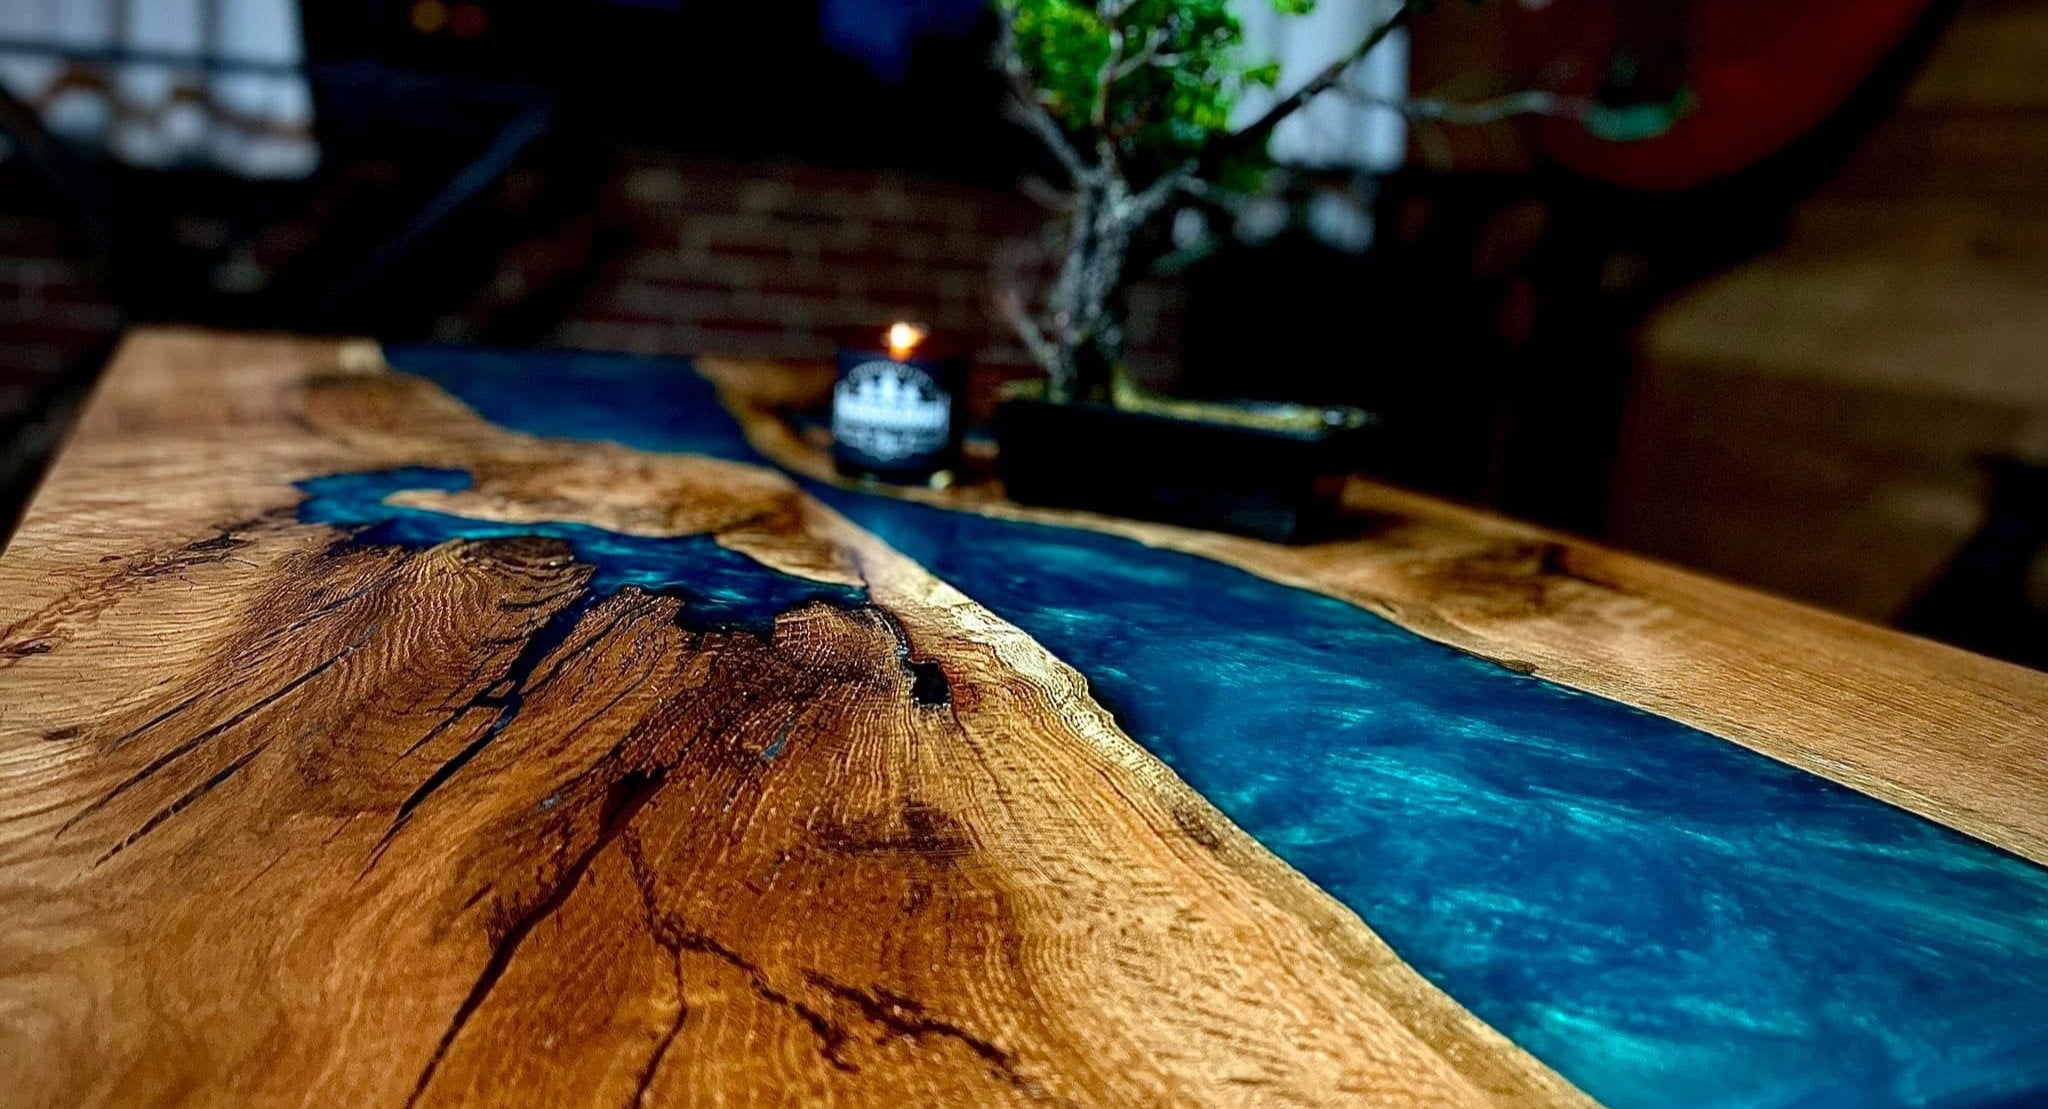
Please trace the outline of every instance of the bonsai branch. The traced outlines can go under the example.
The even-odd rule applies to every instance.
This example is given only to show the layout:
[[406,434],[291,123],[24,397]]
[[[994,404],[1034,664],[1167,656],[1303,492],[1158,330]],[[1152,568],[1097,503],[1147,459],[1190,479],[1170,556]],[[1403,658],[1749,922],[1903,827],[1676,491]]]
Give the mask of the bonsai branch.
[[1014,33],[1005,20],[996,48],[997,62],[1012,90],[1008,113],[1012,119],[1031,130],[1062,164],[1072,178],[1078,180],[1089,174],[1089,166],[1042,101],[1016,48]]
[[1404,0],[1401,7],[1391,16],[1373,29],[1355,48],[1331,63],[1307,82],[1277,102],[1256,120],[1214,145],[1216,154],[1222,157],[1258,148],[1279,124],[1322,93],[1338,86],[1346,73],[1407,22],[1413,6]]
[[1178,55],[1160,54],[1169,37],[1164,28],[1157,28],[1150,35],[1145,45],[1139,52],[1115,67],[1111,74],[1111,80],[1120,80],[1138,72],[1149,65],[1169,66],[1178,61]]
[[1027,305],[1021,289],[1015,285],[1004,285],[996,294],[996,307],[1016,334],[1034,363],[1051,375],[1059,363],[1058,352],[1039,326]]
[[1529,90],[1476,101],[1450,101],[1427,98],[1389,98],[1342,90],[1342,94],[1353,103],[1396,111],[1412,119],[1460,125],[1484,125],[1522,116],[1534,115],[1583,120],[1596,113],[1601,106],[1587,98],[1565,96],[1543,90]]
[[[1109,30],[1110,48],[1097,73],[1094,98],[1090,113],[1090,120],[1096,130],[1106,135],[1108,106],[1113,85],[1120,67],[1123,44],[1123,36],[1121,31],[1113,27]],[[1106,137],[1097,143],[1105,160],[1111,155]]]

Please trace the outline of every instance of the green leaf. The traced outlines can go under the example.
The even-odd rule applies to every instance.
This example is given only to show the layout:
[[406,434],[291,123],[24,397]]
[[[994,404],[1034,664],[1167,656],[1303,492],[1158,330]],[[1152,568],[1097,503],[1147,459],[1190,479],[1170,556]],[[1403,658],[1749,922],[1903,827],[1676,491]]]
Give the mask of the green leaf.
[[[1281,68],[1269,59],[1248,57],[1242,26],[1227,0],[1131,0],[1111,22],[1098,11],[1098,0],[992,0],[1011,29],[1019,60],[1040,102],[1083,149],[1091,150],[1102,140],[1115,147],[1123,171],[1135,181],[1184,163],[1228,131],[1233,110],[1246,90],[1275,87]],[[1269,0],[1282,15],[1298,16],[1312,10],[1317,0]],[[1139,50],[1149,48],[1158,62],[1131,65]],[[1117,70],[1104,97],[1101,83],[1106,66]]]
[[1663,135],[1696,107],[1697,100],[1690,89],[1683,89],[1668,100],[1620,106],[1595,106],[1583,116],[1582,122],[1587,132],[1600,139],[1616,142],[1642,141]]

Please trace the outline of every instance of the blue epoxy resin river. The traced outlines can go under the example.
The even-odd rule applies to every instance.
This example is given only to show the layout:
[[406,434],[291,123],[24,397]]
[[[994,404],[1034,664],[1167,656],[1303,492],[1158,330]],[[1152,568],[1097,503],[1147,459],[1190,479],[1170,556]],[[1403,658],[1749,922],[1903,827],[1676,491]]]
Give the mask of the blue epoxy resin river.
[[[1664,718],[1494,666],[1404,631],[1356,607],[1198,558],[1084,531],[988,519],[810,483],[811,492],[1028,633],[1082,672],[1121,725],[1254,836],[1357,912],[1410,963],[1481,1017],[1599,1099],[1616,1106],[2013,1106],[2048,1104],[2048,870],[1875,800]],[[679,362],[601,355],[415,348],[390,351],[394,366],[430,378],[495,422],[526,432],[760,462],[702,381]],[[382,537],[412,543],[458,535],[557,534],[599,568],[592,590],[657,579],[744,617],[821,594],[765,569],[726,561],[708,541],[614,541],[574,525],[508,525],[376,510],[395,480],[366,474],[356,485],[308,485],[319,516],[385,529]],[[417,470],[428,486],[455,487],[460,476]]]

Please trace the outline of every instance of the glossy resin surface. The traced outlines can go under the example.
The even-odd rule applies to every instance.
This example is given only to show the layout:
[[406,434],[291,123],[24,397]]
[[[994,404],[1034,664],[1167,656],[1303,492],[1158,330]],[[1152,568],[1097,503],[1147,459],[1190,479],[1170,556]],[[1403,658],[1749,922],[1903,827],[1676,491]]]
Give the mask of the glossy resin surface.
[[[1358,912],[1411,963],[1480,1016],[1598,1098],[1615,1105],[2026,1105],[2048,1100],[2048,871],[1898,809],[1666,719],[1497,667],[1399,629],[1356,607],[1204,560],[1086,531],[1003,521],[813,484],[809,491],[1026,631],[1081,671],[1121,724],[1254,836]],[[679,363],[579,354],[502,354],[433,348],[390,351],[394,366],[432,379],[491,419],[522,431],[759,461],[702,381]],[[369,529],[364,537],[410,544],[512,534],[553,534],[594,566],[593,596],[629,583],[682,592],[706,619],[753,622],[807,599],[857,603],[857,594],[796,582],[703,540],[635,540],[574,524],[499,524],[383,504],[391,491],[461,486],[459,472],[389,471],[307,481],[306,518]]]

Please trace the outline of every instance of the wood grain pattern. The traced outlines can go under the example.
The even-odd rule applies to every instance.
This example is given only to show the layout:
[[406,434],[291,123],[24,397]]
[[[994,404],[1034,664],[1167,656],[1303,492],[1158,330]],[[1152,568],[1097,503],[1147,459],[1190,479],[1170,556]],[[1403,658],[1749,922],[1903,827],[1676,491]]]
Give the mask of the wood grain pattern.
[[[1086,513],[1028,508],[1004,500],[993,481],[970,482],[945,491],[899,490],[900,494],[989,514],[1087,527],[1217,559],[1271,579],[1348,600],[1431,638],[1525,671],[1664,715],[1844,784],[2048,865],[2048,676],[1806,607],[1569,537],[1356,479],[1346,488],[1346,507],[1357,528],[1349,538],[1300,547]],[[709,359],[699,362],[737,413],[757,449],[795,471],[831,480],[831,464],[822,444],[797,433],[779,413],[821,398],[829,377],[817,367]]]
[[[1244,835],[1120,732],[1073,673],[1028,638],[763,468],[529,438],[489,426],[426,382],[385,372],[362,344],[153,332],[131,337],[0,564],[0,1066],[8,1105],[426,1105],[1359,1103],[1376,1105],[1579,1104],[1584,1097],[1418,977],[1358,920]],[[625,588],[587,607],[557,644],[541,635],[584,594],[592,573],[560,540],[512,536],[411,548],[362,542],[297,518],[295,479],[400,466],[461,467],[473,488],[407,492],[399,500],[480,520],[579,522],[633,536],[705,535],[766,565],[819,582],[865,585],[868,604],[799,606],[760,631],[695,627],[675,596]]]

